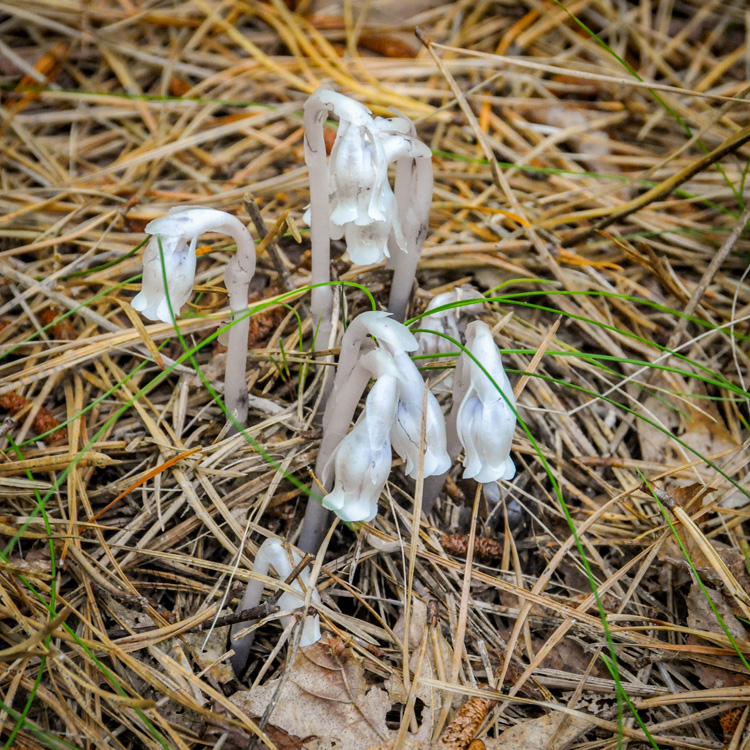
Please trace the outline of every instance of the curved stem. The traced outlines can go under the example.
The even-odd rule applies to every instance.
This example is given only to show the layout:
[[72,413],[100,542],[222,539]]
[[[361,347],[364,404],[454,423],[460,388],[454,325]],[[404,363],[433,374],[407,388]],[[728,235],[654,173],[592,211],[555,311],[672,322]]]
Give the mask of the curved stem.
[[[237,638],[238,633],[252,625],[253,620],[240,623],[236,623],[231,626],[230,633],[230,644],[234,652],[229,661],[236,676],[244,671],[254,639],[254,631],[241,638]],[[248,581],[246,589],[238,607],[237,612],[256,607],[260,602],[265,585],[264,581],[253,578]],[[266,555],[261,555],[260,548],[252,568],[252,573],[267,576],[271,562]]]

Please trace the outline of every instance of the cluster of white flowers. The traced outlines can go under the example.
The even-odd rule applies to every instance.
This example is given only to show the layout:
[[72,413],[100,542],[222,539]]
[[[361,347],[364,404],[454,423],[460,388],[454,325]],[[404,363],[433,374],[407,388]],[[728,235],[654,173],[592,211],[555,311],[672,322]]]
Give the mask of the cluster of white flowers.
[[[408,477],[444,475],[463,447],[464,476],[485,483],[514,477],[515,469],[510,453],[516,419],[513,393],[489,327],[479,320],[466,325],[466,317],[477,313],[480,294],[467,286],[433,298],[417,338],[403,325],[419,257],[428,227],[433,185],[431,151],[418,140],[408,117],[376,118],[367,107],[329,89],[320,88],[305,103],[305,153],[311,180],[311,205],[304,218],[311,226],[313,324],[325,345],[331,332],[330,239],[345,239],[351,261],[361,265],[380,263],[389,258],[394,273],[388,312],[367,312],[353,320],[343,338],[338,370],[323,421],[324,432],[316,469],[327,492],[321,504],[348,522],[373,520],[391,468],[393,450],[401,457]],[[248,292],[255,269],[255,248],[247,228],[234,216],[206,207],[176,208],[145,227],[151,236],[143,257],[143,286],[131,305],[149,319],[173,323],[194,290],[197,240],[205,231],[230,235],[238,248],[224,272],[233,320],[229,333],[225,386],[225,402],[234,421],[244,424],[247,414]],[[453,407],[447,424],[437,398],[427,387],[409,352],[448,354],[456,348],[445,336],[459,342],[465,337],[466,350],[458,359],[453,388]],[[282,580],[302,558],[272,539],[260,547],[253,570],[264,576],[272,569]],[[309,573],[305,570],[278,601],[282,610],[301,607]],[[231,628],[236,670],[245,663],[252,638],[239,635],[244,623]],[[326,159],[323,131],[325,119],[332,114],[340,121],[330,157]],[[309,645],[320,637],[318,618],[314,613],[305,619],[300,644]],[[253,578],[239,609],[247,609],[259,602],[264,583]],[[320,528],[313,528],[305,542],[307,515],[299,546],[317,551]],[[346,434],[360,399],[370,380],[374,381],[354,428]],[[387,169],[395,164],[396,181],[392,188]],[[472,302],[455,308],[454,303],[468,300]]]
[[[408,329],[380,313],[370,312],[356,318],[349,330],[355,330],[342,354],[338,379],[362,385],[344,398],[357,397],[371,375],[375,380],[356,425],[339,443],[323,467],[321,479],[326,486],[332,469],[335,479],[333,490],[323,498],[323,505],[348,522],[372,520],[377,513],[377,503],[390,473],[392,449],[404,460],[406,474],[416,479],[421,458],[424,477],[441,475],[448,471],[451,463],[444,417],[436,398],[429,390],[408,352],[417,349],[416,341]],[[466,332],[466,351],[459,356],[454,388],[454,404],[449,427],[464,450],[464,477],[486,482],[512,478],[516,470],[509,453],[516,421],[513,392],[488,326],[479,320],[468,324]],[[324,427],[329,427],[334,411],[340,416],[339,403],[329,409]],[[343,388],[338,395],[334,387],[334,405],[338,396],[344,397]],[[364,334],[373,336],[374,344],[369,344]],[[426,433],[421,440],[422,422]]]
[[[349,328],[347,346],[343,348],[337,381],[360,382],[362,389],[371,375],[376,380],[366,399],[365,406],[354,428],[341,440],[324,465],[321,478],[324,484],[329,483],[331,468],[335,477],[334,489],[323,499],[323,505],[335,512],[345,521],[371,521],[377,513],[377,502],[390,473],[393,448],[404,461],[406,473],[415,478],[418,469],[423,406],[425,399],[427,404],[424,476],[440,475],[450,467],[450,459],[446,447],[445,423],[438,403],[433,394],[427,390],[421,375],[407,353],[417,348],[416,340],[406,327],[381,312],[370,312],[359,315]],[[342,416],[338,409],[342,404],[334,386],[334,398],[327,412],[324,430]],[[359,399],[356,390],[347,397]]]
[[[388,178],[388,165],[401,159],[431,159],[431,151],[413,136],[414,128],[410,120],[402,116],[391,118],[374,117],[366,106],[324,87],[311,94],[305,108],[314,111],[322,109],[339,117],[339,125],[327,166],[329,213],[329,235],[331,239],[345,239],[350,257],[354,263],[362,265],[379,263],[389,256],[389,240],[403,252],[408,252],[408,245],[402,224],[400,212],[405,213],[408,206],[398,206]],[[315,220],[311,206],[302,218],[310,225]]]

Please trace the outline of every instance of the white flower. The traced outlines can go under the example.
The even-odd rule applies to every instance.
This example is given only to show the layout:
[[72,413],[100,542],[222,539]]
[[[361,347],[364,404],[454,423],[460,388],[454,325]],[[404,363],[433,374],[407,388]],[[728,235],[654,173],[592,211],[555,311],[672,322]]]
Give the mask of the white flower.
[[[180,236],[160,236],[153,235],[144,252],[142,289],[131,302],[132,307],[150,320],[158,320],[168,323],[172,322],[164,281],[165,274],[168,282],[169,300],[175,316],[190,297],[193,290],[196,265],[195,242],[188,243]],[[164,268],[162,268],[161,252],[164,259]]]
[[[416,480],[421,444],[421,432],[423,408],[423,401],[426,385],[416,366],[405,352],[395,354],[394,359],[401,376],[398,385],[398,402],[396,416],[390,433],[392,446],[405,463],[405,473]],[[441,408],[435,396],[428,389],[426,402],[424,477],[439,475],[450,470],[451,460],[446,447],[446,431],[445,422]]]
[[328,164],[330,212],[330,235],[332,239],[345,238],[348,252],[353,262],[359,265],[379,263],[389,256],[388,240],[392,233],[401,250],[406,248],[393,192],[388,179],[388,162],[383,142],[388,136],[380,130],[374,118],[357,125],[345,120],[343,114]]
[[331,152],[329,164],[329,192],[332,198],[331,225],[342,227],[349,223],[360,225],[386,221],[384,192],[389,189],[385,153],[374,121],[358,126],[342,119]]
[[[377,515],[378,501],[389,475],[392,461],[392,454],[389,434],[396,410],[398,394],[396,374],[384,373],[376,381],[367,397],[364,410],[354,428],[345,436],[332,455],[329,464],[333,462],[335,475],[334,490],[323,498],[322,505],[333,511],[345,522],[370,521]],[[366,357],[370,354],[378,355],[382,352],[370,352]]]
[[[466,347],[484,369],[480,368],[474,360],[465,353],[459,357],[454,385],[454,410],[458,406],[456,421],[457,437],[464,449],[464,478],[472,478],[481,483],[512,479],[516,470],[510,454],[513,435],[516,423],[514,395],[489,327],[483,321],[474,321],[466,327]],[[498,387],[505,397],[498,392]]]
[[[407,353],[417,348],[417,342],[413,334],[402,324],[392,318],[390,314],[378,311],[368,311],[359,315],[353,322],[342,345],[342,354],[347,351],[351,360],[352,352],[359,357],[358,362],[376,376],[386,371],[386,362],[391,361],[390,369],[397,376],[398,400],[396,413],[390,432],[392,447],[405,462],[405,471],[411,478],[416,478],[419,456],[423,397],[426,386],[418,369]],[[442,473],[450,468],[450,459],[446,450],[445,420],[437,400],[432,393],[428,391],[426,420],[424,477]],[[360,343],[368,332],[375,340],[381,349],[359,356],[359,347],[355,350],[350,340]],[[377,366],[367,362],[378,355]],[[349,373],[342,371],[342,376],[348,379]]]
[[384,257],[390,257],[388,242],[390,237],[394,236],[398,246],[404,248],[403,234],[397,215],[397,210],[393,194],[389,188],[381,197],[380,205],[383,209],[384,215],[388,217],[381,220],[373,220],[365,224],[361,224],[355,221],[342,226],[331,225],[331,239],[339,239],[344,236],[349,254],[353,262],[359,265],[376,264],[382,262]]
[[[142,290],[131,302],[132,307],[151,320],[160,320],[167,323],[173,322],[167,301],[167,291],[175,317],[191,296],[194,284],[196,263],[195,251],[198,237],[205,232],[217,232],[229,235],[238,243],[238,253],[254,258],[254,253],[247,252],[254,245],[246,228],[238,219],[223,211],[202,207],[172,208],[168,214],[150,222],[146,227],[146,232],[152,235],[144,253]],[[251,277],[255,267],[241,269]],[[159,247],[160,242],[164,260],[164,270]],[[167,290],[164,285],[166,271]],[[241,246],[246,252],[240,253]]]
[[[253,571],[265,574],[262,568],[273,570],[278,578],[283,581],[291,575],[293,568],[301,562],[301,555],[293,549],[288,552],[279,540],[272,538],[267,538],[258,550]],[[309,586],[309,569],[305,568],[290,585],[292,589],[300,593],[284,592],[277,601],[280,611],[293,610],[304,606],[305,600],[305,592]],[[303,630],[300,640],[300,646],[306,646],[311,645],[321,638],[318,614],[313,614],[306,617],[303,626]],[[286,626],[293,619],[290,615],[281,617],[282,625]],[[311,596],[313,601],[320,603],[320,596],[315,588]],[[290,552],[292,558],[290,562]]]
[[[397,247],[406,252],[407,246],[392,188],[388,176],[388,165],[402,157],[431,159],[431,153],[427,147],[413,137],[414,127],[410,120],[402,116],[394,118],[374,118],[369,109],[349,98],[325,88],[315,91],[305,104],[306,113],[323,109],[339,116],[339,126],[327,165],[329,204],[329,232],[332,239],[345,238],[352,262],[363,265],[382,262],[389,255],[388,241],[391,236]],[[311,223],[311,208],[302,217],[307,224]]]
[[[277,539],[267,538],[260,547],[253,564],[253,574],[266,577],[272,569],[281,581],[286,580],[302,559],[296,549],[289,550]],[[233,668],[238,675],[245,669],[253,639],[253,633],[243,636],[238,635],[252,622],[240,622],[232,625],[230,632],[230,642],[235,653],[232,659]],[[310,585],[308,569],[306,567],[290,585],[292,592],[283,592],[276,603],[282,611],[294,610],[304,606],[306,592]],[[249,579],[244,595],[237,608],[238,613],[257,606],[260,602],[264,586],[263,581],[256,577]],[[303,624],[300,645],[304,647],[311,645],[321,638],[318,613],[307,615]],[[292,615],[283,615],[280,619],[285,628],[292,619]],[[315,588],[310,596],[314,602],[320,603],[321,599]]]
[[[429,303],[422,318],[418,322],[419,328],[424,329],[449,336],[460,342],[464,319],[480,312],[482,308],[480,303],[460,306],[437,312],[431,312],[437,308],[460,301],[473,299],[482,300],[483,296],[479,292],[469,285],[464,285],[449,292],[438,294]],[[438,354],[445,355],[456,351],[456,347],[452,342],[440,335],[418,332],[414,334],[419,344],[419,354]]]

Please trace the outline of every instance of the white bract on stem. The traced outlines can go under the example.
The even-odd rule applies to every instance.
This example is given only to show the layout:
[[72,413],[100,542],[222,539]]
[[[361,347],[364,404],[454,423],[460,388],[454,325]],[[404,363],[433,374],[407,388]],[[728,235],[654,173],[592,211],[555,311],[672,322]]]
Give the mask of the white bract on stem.
[[512,387],[504,369],[499,351],[488,326],[482,321],[473,321],[466,328],[466,348],[472,357],[464,351],[459,358],[454,377],[453,406],[448,425],[449,449],[453,455],[456,440],[464,450],[464,478],[472,478],[481,483],[493,482],[500,479],[509,480],[514,477],[516,469],[510,453],[516,422],[516,405]]
[[[323,436],[316,464],[316,472],[327,494],[322,504],[313,496],[309,501],[299,542],[301,550],[313,553],[317,551],[329,525],[326,508],[332,508],[344,521],[371,520],[377,512],[377,501],[390,471],[392,447],[405,462],[406,473],[415,478],[421,449],[425,451],[424,476],[447,471],[450,461],[446,448],[445,422],[437,400],[427,389],[421,375],[407,353],[417,349],[417,342],[409,330],[385,312],[365,312],[354,319],[344,335],[333,390],[323,418]],[[353,430],[347,434],[359,400],[372,376],[377,379],[367,398],[364,410]],[[427,404],[425,446],[421,445],[422,410],[425,399]]]
[[133,308],[142,313],[146,318],[171,323],[192,294],[195,278],[197,240],[200,235],[207,232],[214,232],[230,236],[236,243],[238,249],[226,268],[225,276],[233,322],[228,334],[225,380],[225,403],[230,414],[242,425],[247,424],[248,398],[246,367],[249,321],[247,313],[250,282],[255,272],[256,257],[254,244],[246,227],[235,217],[223,211],[202,207],[172,208],[168,214],[148,223],[145,231],[152,235],[144,253],[142,290],[132,301]]
[[[318,342],[325,348],[330,336],[333,293],[330,287],[330,240],[345,238],[352,263],[363,265],[383,262],[393,251],[397,256],[393,264],[394,276],[389,307],[397,320],[403,320],[428,224],[433,185],[431,151],[415,138],[413,124],[405,117],[375,118],[366,106],[322,86],[310,96],[304,106],[305,138],[305,155],[311,188],[310,205],[304,217],[310,227],[312,259],[312,283],[319,286],[313,289],[311,307]],[[324,133],[325,120],[333,114],[340,120],[329,160],[326,156]],[[388,166],[396,162],[396,195],[388,179]]]
[[[294,568],[301,562],[302,558],[297,550],[286,547],[279,539],[267,538],[258,550],[252,569],[253,577],[248,582],[247,588],[237,609],[238,613],[255,607],[259,604],[266,583],[260,576],[267,577],[271,570],[281,582],[290,576]],[[252,625],[252,621],[233,624],[230,631],[230,643],[234,653],[230,660],[236,676],[241,675],[245,668],[254,637],[254,633],[240,634]],[[297,609],[304,606],[306,593],[309,588],[309,570],[303,569],[290,585],[291,591],[285,591],[279,598],[277,603],[281,611]],[[321,638],[318,614],[310,614],[304,619],[300,641],[302,647],[311,645]],[[283,626],[287,626],[294,616],[287,614],[280,617]],[[313,601],[320,603],[320,596],[315,588],[311,595]]]
[[[467,318],[478,315],[482,309],[483,294],[467,284],[447,292],[435,295],[429,303],[418,323],[420,330],[414,334],[419,344],[419,354],[449,354],[457,351],[456,346],[448,337],[460,342],[464,333]],[[475,303],[465,304],[469,300],[479,300]]]

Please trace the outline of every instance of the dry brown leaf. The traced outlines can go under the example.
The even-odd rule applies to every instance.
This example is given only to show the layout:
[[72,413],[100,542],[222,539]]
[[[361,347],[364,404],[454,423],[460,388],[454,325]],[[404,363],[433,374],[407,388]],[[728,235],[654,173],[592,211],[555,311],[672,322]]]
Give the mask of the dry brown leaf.
[[[291,735],[311,738],[305,744],[306,750],[364,750],[392,738],[394,733],[386,727],[385,717],[391,706],[387,693],[382,689],[369,686],[365,680],[363,660],[349,647],[344,647],[335,636],[326,633],[321,640],[309,647],[300,649],[293,663],[287,668],[288,673],[277,704],[271,716],[271,723]],[[232,696],[231,701],[249,715],[263,715],[278,686],[278,680],[274,680],[252,691],[239,691]]]
[[[523,748],[531,748],[551,750],[560,750],[576,740],[594,725],[583,717],[571,716],[564,714],[550,713],[538,718],[521,722],[506,730],[498,738],[484,738],[484,743],[487,750],[519,750]],[[561,732],[556,735],[557,730],[564,718],[568,719]],[[556,736],[555,742],[551,746],[547,744]]]
[[736,707],[723,712],[720,716],[720,723],[725,743],[729,743],[733,737],[738,726],[744,709],[741,707]]
[[220,684],[224,684],[234,679],[234,673],[232,667],[226,659],[220,659],[226,652],[226,646],[228,639],[229,626],[213,628],[207,640],[204,632],[192,632],[181,635],[193,649],[191,653],[197,665],[201,671],[207,669],[210,677]]
[[[247,750],[249,740],[247,733],[233,726],[218,725],[213,727],[208,727],[202,736],[203,741],[218,743],[219,739],[223,741],[222,750]],[[272,724],[267,724],[264,729],[265,734],[270,738],[277,750],[307,750],[309,738],[295,736]],[[257,724],[261,717],[250,717]]]
[[[694,666],[700,681],[705,688],[709,689],[747,685],[749,680],[747,673],[738,660],[732,660],[725,657],[718,659],[709,659],[704,657],[700,661],[694,660]],[[693,584],[687,598],[688,613],[687,618],[687,625],[695,630],[724,635],[724,631],[699,585]],[[732,613],[728,600],[718,591],[707,587],[707,592],[733,638],[746,642],[748,638],[747,630]],[[705,645],[705,641],[699,637],[690,635],[687,643]],[[724,667],[724,663],[728,666],[736,661],[738,672]],[[704,660],[716,663],[704,663]]]

